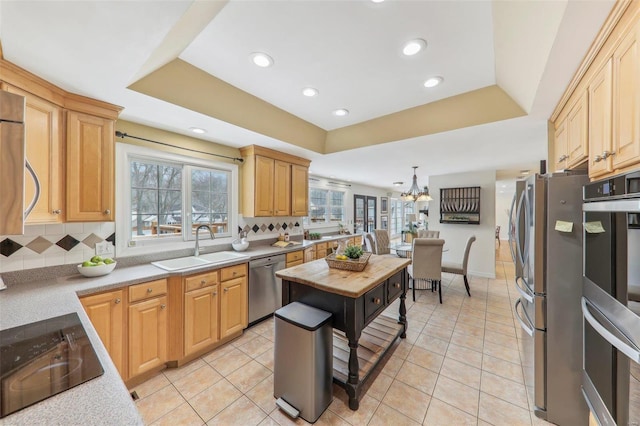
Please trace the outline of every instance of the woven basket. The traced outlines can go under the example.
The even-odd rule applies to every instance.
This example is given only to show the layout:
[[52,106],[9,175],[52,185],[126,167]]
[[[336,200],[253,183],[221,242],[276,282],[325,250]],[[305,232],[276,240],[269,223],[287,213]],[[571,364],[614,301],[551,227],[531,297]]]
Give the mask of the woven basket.
[[364,252],[359,259],[353,260],[355,259],[339,260],[335,259],[336,253],[329,254],[325,259],[330,268],[359,272],[363,271],[366,266],[371,255],[371,252]]

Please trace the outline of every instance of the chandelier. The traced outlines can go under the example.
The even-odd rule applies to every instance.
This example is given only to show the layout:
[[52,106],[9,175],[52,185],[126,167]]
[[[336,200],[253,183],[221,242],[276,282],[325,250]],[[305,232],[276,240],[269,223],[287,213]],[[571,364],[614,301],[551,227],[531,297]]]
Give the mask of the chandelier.
[[417,182],[416,170],[419,166],[413,166],[414,171],[412,184],[408,191],[402,193],[401,196],[403,200],[408,201],[429,201],[433,198],[429,195],[428,188],[425,186],[423,191],[418,185]]

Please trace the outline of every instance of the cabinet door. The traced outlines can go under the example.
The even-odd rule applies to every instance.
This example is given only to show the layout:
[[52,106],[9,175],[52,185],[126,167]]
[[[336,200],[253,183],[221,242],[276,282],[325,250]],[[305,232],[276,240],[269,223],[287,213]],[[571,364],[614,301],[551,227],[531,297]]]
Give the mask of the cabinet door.
[[[38,201],[24,223],[48,223],[63,222],[63,190],[62,143],[60,122],[61,118],[61,109],[55,105],[20,89],[7,85],[7,91],[26,97],[25,122],[26,157],[38,177],[40,185],[40,193]],[[25,202],[24,206],[25,210],[34,198],[36,186],[33,177],[25,168]]]
[[129,306],[129,377],[131,378],[164,364],[167,360],[168,346],[168,320],[167,297],[163,296],[134,304]]
[[554,153],[553,162],[554,160],[554,171],[558,171],[566,169],[568,156],[567,155],[567,123],[566,118],[557,124],[555,130]]
[[603,159],[602,153],[611,150],[612,138],[611,128],[612,118],[612,62],[610,59],[594,77],[588,88],[589,96],[589,176],[593,178],[611,171],[611,158]]
[[587,92],[584,91],[570,111],[567,117],[568,136],[567,139],[567,152],[568,158],[567,163],[568,167],[572,167],[580,163],[588,157],[588,113]]
[[274,181],[273,185],[274,189],[274,216],[291,216],[291,164],[283,161],[275,160],[274,163]]
[[248,325],[247,306],[247,284],[246,277],[226,281],[221,283],[220,320],[220,339],[242,330]]
[[124,338],[125,324],[123,296],[124,296],[123,289],[111,292],[83,297],[80,300],[88,316],[101,339],[111,358],[123,379],[127,379],[124,367]]
[[309,214],[308,203],[308,168],[300,165],[293,164],[291,167],[291,190],[292,216],[306,216]]
[[315,261],[315,250],[314,246],[312,246],[304,250],[304,263],[313,261],[314,259]]
[[256,156],[255,161],[255,216],[273,216],[274,186],[274,160],[266,157]]
[[219,305],[218,284],[211,287],[207,287],[185,293],[184,330],[184,338],[185,356],[204,348],[218,341],[218,325]]
[[638,24],[625,38],[619,47],[614,51],[613,60],[614,89],[613,106],[614,121],[613,132],[613,169],[627,167],[640,161],[640,88],[639,41],[640,24]]
[[67,153],[66,157],[67,183],[67,203],[66,221],[114,221],[114,154],[115,146],[113,121],[85,114],[69,111],[67,115]]

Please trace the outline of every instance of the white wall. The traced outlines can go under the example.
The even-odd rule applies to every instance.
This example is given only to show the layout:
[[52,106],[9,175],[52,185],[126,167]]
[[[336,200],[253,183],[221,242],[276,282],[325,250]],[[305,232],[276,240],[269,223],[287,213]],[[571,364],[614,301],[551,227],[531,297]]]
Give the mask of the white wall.
[[509,218],[508,214],[511,207],[511,203],[515,192],[515,180],[503,180],[499,181],[496,181],[496,207],[495,211],[496,219],[496,226],[500,226],[500,240],[508,240]]
[[[496,213],[495,188],[496,180],[494,171],[487,172],[477,172],[435,176],[430,176],[429,181],[430,196],[434,199],[429,202],[429,229],[440,231],[440,237],[445,240],[445,248],[449,250],[443,254],[443,261],[461,262],[467,240],[470,235],[476,235],[476,242],[472,245],[469,258],[468,273],[472,275],[490,278],[495,278],[495,225]],[[481,186],[481,208],[479,225],[455,224],[440,224],[440,188],[469,187],[472,186]]]

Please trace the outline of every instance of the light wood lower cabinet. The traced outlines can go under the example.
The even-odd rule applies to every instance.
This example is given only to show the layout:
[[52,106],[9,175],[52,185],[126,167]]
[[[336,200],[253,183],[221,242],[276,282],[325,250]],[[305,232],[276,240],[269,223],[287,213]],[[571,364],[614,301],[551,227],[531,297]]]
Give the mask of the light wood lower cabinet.
[[214,285],[190,291],[185,293],[184,326],[184,348],[185,356],[197,352],[214,344],[219,341],[219,329],[218,325],[219,309],[219,283]]
[[126,300],[124,290],[120,289],[115,291],[82,297],[80,300],[87,314],[120,374],[125,380],[127,376],[127,372],[124,365],[125,353],[124,337],[126,328],[125,313]]
[[168,321],[167,296],[162,296],[129,305],[129,337],[128,341],[129,359],[129,378],[133,377],[162,366],[167,362],[168,343]]
[[302,264],[305,260],[304,255],[304,250],[297,250],[299,251],[290,252],[286,253],[286,268],[287,268],[295,266]]
[[246,276],[221,282],[220,317],[220,337],[221,339],[241,331],[248,326],[248,296],[247,281]]

